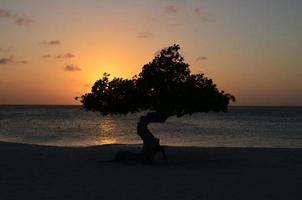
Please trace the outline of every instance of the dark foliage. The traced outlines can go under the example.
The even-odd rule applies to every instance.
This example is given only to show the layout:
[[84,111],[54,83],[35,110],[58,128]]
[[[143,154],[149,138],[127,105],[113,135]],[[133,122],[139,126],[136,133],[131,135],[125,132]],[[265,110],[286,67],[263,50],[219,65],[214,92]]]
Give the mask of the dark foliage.
[[179,53],[180,48],[179,45],[174,45],[164,49],[149,63],[143,66],[141,73],[131,79],[114,78],[113,80],[109,81],[109,74],[104,74],[103,78],[95,82],[90,93],[85,94],[79,98],[85,109],[97,111],[104,115],[111,114],[124,114],[147,110],[154,112],[161,116],[168,117],[174,115],[179,117],[187,114],[191,114],[195,112],[222,111],[227,111],[229,102],[235,100],[234,96],[230,95],[218,90],[216,86],[211,79],[209,79],[202,74],[191,74],[188,64],[184,62],[184,58]]

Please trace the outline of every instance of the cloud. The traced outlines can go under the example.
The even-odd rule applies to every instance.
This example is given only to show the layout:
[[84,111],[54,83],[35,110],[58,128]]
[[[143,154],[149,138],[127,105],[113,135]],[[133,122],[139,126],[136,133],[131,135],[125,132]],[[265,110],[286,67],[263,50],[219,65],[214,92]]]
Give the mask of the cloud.
[[5,65],[3,64],[8,64],[13,63],[13,59],[11,58],[0,58],[0,64]]
[[192,11],[194,11],[194,13],[199,15],[202,14],[202,9],[200,8],[196,8]]
[[9,57],[11,58],[0,58],[0,64],[4,65],[7,64],[26,64],[29,62],[25,60],[17,61],[14,60],[13,57]]
[[78,71],[82,71],[80,70],[82,69],[77,66],[73,64],[69,64],[71,65],[66,65],[64,68],[65,71],[69,72]]
[[11,12],[5,9],[0,9],[0,17],[8,17],[12,15]]
[[43,55],[42,58],[50,58],[52,56],[49,54],[45,54],[47,55]]
[[28,61],[26,60],[21,60],[23,61],[19,61],[16,63],[23,64],[28,64]]
[[0,18],[5,18],[13,22],[17,25],[28,25],[34,22],[33,21],[31,18],[24,16],[22,16],[22,17],[16,14],[15,14],[8,10],[4,9],[1,9],[0,7]]
[[164,12],[168,14],[175,14],[179,13],[180,10],[181,9],[174,5],[169,5],[164,7]]
[[56,57],[59,58],[73,58],[76,56],[70,53],[65,53],[67,54],[60,54]]
[[207,60],[208,58],[204,56],[200,56],[196,58],[195,61],[199,62],[200,61]]
[[29,18],[25,17],[19,17],[15,19],[15,24],[20,25],[27,25],[33,23],[33,20]]
[[138,33],[137,37],[140,38],[152,38],[153,37],[153,33],[149,32],[142,32]]
[[61,43],[61,41],[59,40],[50,40],[52,41],[48,41],[40,42],[40,44],[45,45],[50,45],[51,46],[56,45],[60,45]]
[[193,13],[200,19],[204,21],[208,21],[209,17],[209,14],[206,12],[205,11],[202,7],[198,7],[198,8],[193,9]]

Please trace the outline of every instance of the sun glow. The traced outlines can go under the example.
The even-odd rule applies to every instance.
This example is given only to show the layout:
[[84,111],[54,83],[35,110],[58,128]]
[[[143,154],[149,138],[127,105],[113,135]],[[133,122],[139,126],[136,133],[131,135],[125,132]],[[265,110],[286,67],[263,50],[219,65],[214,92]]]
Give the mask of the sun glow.
[[117,142],[117,138],[116,134],[117,128],[116,121],[112,119],[109,117],[105,117],[103,118],[102,118],[99,124],[99,132],[96,139],[95,140],[95,144],[112,144]]
[[[211,1],[185,1],[173,1],[176,10],[165,10],[168,1],[122,1],[118,4],[114,1],[94,1],[88,4],[84,1],[78,1],[71,5],[55,0],[47,2],[28,0],[26,6],[20,1],[5,1],[1,8],[3,13],[15,13],[15,16],[31,16],[33,20],[28,23],[16,23],[13,18],[6,15],[1,16],[0,61],[0,104],[76,104],[73,98],[90,90],[90,86],[106,72],[113,77],[130,78],[140,72],[143,65],[151,61],[157,51],[175,43],[180,44],[185,61],[189,63],[193,73],[203,73],[214,80],[220,88],[237,96],[237,105],[301,105],[302,100],[301,89],[301,61],[300,56],[301,46],[297,45],[301,39],[298,19],[301,14],[297,2],[278,1],[266,4],[270,6],[270,16],[263,5],[252,0],[245,3],[241,9],[248,12],[231,12],[237,4],[222,1],[218,4]],[[208,9],[208,13],[213,13],[215,17],[204,18],[200,8]],[[253,20],[254,27],[251,31],[249,19]],[[256,5],[260,7],[252,12]],[[50,10],[56,10],[55,16]]]

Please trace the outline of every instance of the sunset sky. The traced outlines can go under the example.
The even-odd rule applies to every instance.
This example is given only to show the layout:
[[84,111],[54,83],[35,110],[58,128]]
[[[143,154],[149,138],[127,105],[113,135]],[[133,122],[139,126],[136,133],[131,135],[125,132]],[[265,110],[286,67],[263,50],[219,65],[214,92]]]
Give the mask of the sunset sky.
[[0,104],[79,104],[73,98],[89,91],[92,84],[106,72],[114,76],[129,78],[140,72],[142,66],[153,58],[157,51],[175,43],[180,44],[185,61],[189,63],[192,73],[203,73],[208,77],[212,78],[219,88],[231,93],[237,97],[237,102],[232,105],[279,105],[302,106],[302,0],[296,0],[0,0]]

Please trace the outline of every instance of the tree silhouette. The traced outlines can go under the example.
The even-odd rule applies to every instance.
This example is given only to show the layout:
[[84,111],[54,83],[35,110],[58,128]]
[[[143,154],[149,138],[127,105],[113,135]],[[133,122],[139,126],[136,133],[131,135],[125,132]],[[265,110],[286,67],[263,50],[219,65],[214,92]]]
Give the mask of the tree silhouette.
[[[137,126],[137,133],[143,141],[143,147],[141,153],[134,157],[135,159],[142,162],[152,162],[157,152],[161,151],[165,157],[164,148],[160,146],[159,139],[154,137],[147,127],[149,123],[160,123],[165,122],[167,118],[174,115],[180,117],[186,114],[191,114],[197,112],[207,112],[212,111],[216,112],[223,111],[227,111],[228,107],[230,101],[236,101],[233,95],[224,93],[224,91],[219,91],[213,81],[202,74],[191,74],[188,64],[184,62],[184,58],[179,54],[180,46],[176,44],[162,50],[152,61],[143,66],[142,70],[138,76],[135,76],[131,79],[115,78],[109,81],[109,74],[105,73],[102,79],[95,82],[90,93],[84,94],[79,98],[86,110],[99,111],[102,115],[115,114],[124,114],[145,111],[149,111],[145,116],[141,116]],[[125,159],[126,153],[118,153],[116,159]]]

